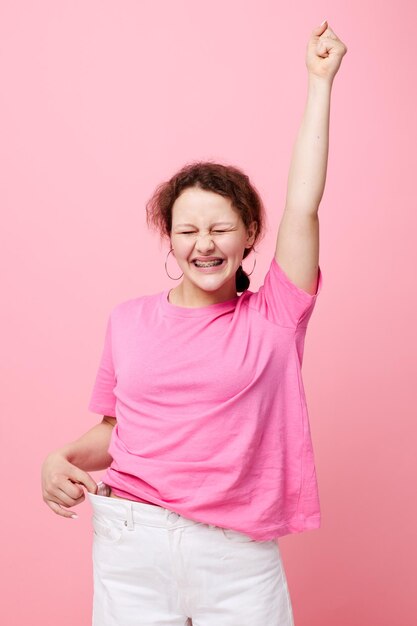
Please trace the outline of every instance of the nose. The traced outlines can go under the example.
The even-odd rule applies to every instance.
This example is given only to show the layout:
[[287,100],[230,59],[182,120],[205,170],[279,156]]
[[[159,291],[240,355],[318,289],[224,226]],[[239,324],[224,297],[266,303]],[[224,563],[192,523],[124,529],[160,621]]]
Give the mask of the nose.
[[213,245],[213,241],[209,233],[205,234],[207,235],[197,235],[196,240],[196,248],[200,251],[204,252],[203,251],[212,249]]

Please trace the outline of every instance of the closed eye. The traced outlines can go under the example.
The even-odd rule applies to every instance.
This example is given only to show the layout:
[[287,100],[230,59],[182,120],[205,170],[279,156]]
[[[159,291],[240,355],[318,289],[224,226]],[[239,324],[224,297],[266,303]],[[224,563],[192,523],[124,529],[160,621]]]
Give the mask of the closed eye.
[[[180,234],[193,234],[194,231],[185,231]],[[219,233],[228,232],[224,230],[216,230],[212,232]]]

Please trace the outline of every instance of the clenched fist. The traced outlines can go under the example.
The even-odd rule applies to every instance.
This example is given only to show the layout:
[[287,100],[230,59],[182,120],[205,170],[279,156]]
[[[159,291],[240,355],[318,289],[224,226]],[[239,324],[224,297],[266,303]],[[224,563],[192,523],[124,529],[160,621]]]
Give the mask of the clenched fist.
[[347,51],[347,46],[342,42],[328,25],[327,20],[324,23],[313,30],[307,46],[306,63],[309,74],[315,76],[328,80],[332,82],[340,66],[343,57]]

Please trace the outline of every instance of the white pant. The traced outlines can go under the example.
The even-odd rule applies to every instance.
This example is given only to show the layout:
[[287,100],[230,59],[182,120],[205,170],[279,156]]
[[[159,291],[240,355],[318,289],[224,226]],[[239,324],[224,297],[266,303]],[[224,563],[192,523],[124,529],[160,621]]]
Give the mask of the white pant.
[[87,493],[92,506],[94,591],[93,606],[93,626],[215,626],[294,626],[291,602],[278,544],[275,540],[260,542],[243,533],[191,520],[165,508],[144,503]]

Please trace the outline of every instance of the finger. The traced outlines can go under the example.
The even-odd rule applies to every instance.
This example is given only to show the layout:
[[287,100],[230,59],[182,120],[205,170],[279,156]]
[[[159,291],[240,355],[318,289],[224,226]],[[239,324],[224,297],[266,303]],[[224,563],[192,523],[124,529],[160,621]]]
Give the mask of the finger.
[[79,517],[76,513],[72,511],[68,511],[64,509],[58,504],[53,501],[50,500],[46,501],[46,502],[53,512],[63,517],[71,518],[74,516]]
[[82,497],[84,497],[84,492],[83,485],[80,484],[73,479],[69,478],[64,485],[60,486],[60,490],[61,488],[71,499],[77,500]]
[[316,50],[317,55],[323,57],[328,56],[328,53],[331,48],[331,47],[328,42],[326,44],[326,41],[320,40],[317,45]]
[[69,507],[74,506],[82,502],[85,498],[83,490],[81,494],[75,498],[69,496],[64,488],[59,488],[55,487],[54,491],[46,491],[45,500],[53,501],[61,506]]
[[69,476],[55,474],[46,486],[45,494],[55,498],[63,498],[66,503],[70,506],[84,494],[82,487],[74,483]]
[[77,495],[73,497],[68,494],[68,489],[67,485],[65,491],[61,489],[58,495],[58,500],[60,500],[59,504],[69,507],[70,506],[74,506],[82,502],[85,498],[84,492],[82,488],[80,493],[77,492]]
[[319,36],[326,31],[326,30],[328,26],[327,20],[325,20],[318,26],[316,26],[313,30],[313,34],[317,36],[318,35]]
[[88,473],[74,466],[73,470],[71,473],[71,479],[74,483],[78,483],[84,485],[88,492],[95,494],[97,493],[98,486]]
[[326,37],[324,40],[320,39],[317,45],[317,54],[326,56],[329,54],[345,54],[348,48],[338,39],[336,40],[330,37]]
[[329,28],[320,36],[320,39],[328,37],[329,38],[333,40],[338,40],[338,38],[336,34]]

